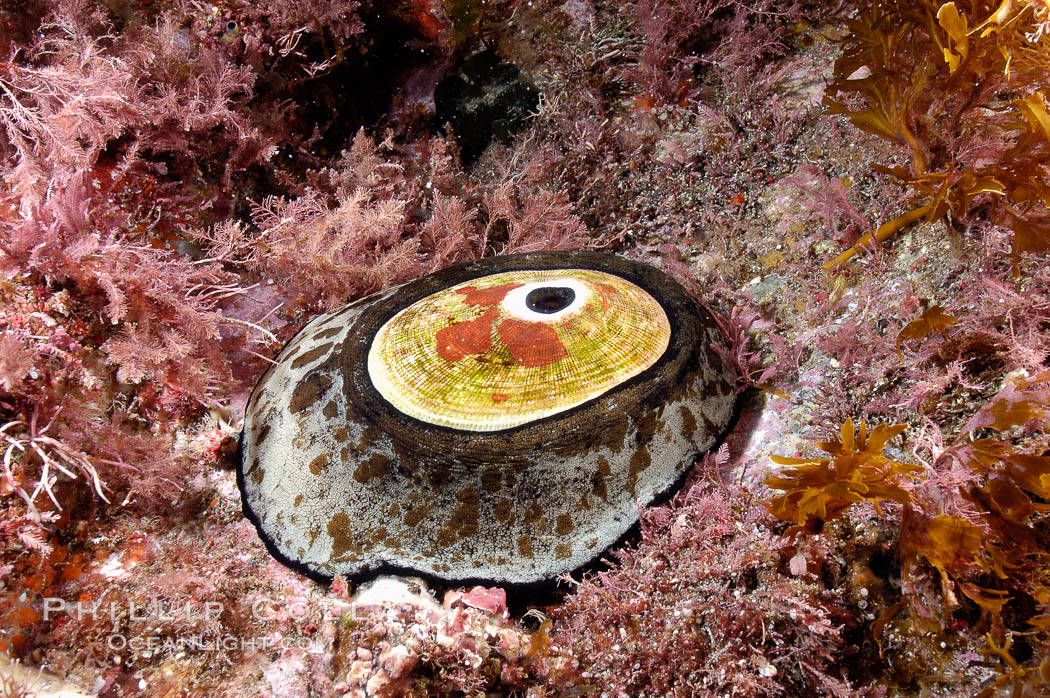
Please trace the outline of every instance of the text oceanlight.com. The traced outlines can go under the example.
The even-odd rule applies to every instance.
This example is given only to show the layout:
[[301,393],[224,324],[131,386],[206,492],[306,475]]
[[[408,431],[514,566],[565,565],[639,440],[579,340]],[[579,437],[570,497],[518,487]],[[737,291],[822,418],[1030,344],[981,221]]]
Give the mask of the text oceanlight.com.
[[317,642],[308,638],[280,637],[269,636],[243,637],[228,634],[224,635],[192,635],[184,637],[152,636],[136,636],[128,637],[122,634],[114,634],[107,637],[107,644],[110,650],[121,651],[128,649],[141,653],[175,652],[184,651],[208,652],[247,651],[266,651],[274,648],[311,650],[315,649]]

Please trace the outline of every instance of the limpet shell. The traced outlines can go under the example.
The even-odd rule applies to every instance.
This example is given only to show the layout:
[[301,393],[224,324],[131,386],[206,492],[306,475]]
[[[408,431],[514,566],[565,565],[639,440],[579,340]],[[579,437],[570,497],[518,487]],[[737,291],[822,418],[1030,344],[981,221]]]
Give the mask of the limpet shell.
[[652,266],[597,252],[539,253],[490,258],[448,269],[316,317],[289,342],[257,385],[247,405],[237,468],[244,509],[274,557],[318,580],[340,574],[357,581],[381,573],[411,574],[450,584],[540,585],[593,562],[637,523],[636,503],[650,504],[672,493],[698,453],[711,448],[729,425],[734,405],[734,375],[711,346],[725,343],[713,319],[672,279]]
[[463,430],[490,431],[510,428],[561,412],[598,396],[649,368],[667,348],[671,332],[669,320],[658,302],[640,287],[610,273],[587,269],[523,270],[491,274],[458,284],[405,307],[381,327],[370,347],[367,368],[378,393],[398,410],[421,421]]

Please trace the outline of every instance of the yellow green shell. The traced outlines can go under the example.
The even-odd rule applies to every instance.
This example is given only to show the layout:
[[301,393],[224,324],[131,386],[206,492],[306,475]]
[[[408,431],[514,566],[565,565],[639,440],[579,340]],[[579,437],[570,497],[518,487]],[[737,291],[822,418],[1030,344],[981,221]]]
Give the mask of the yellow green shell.
[[[513,427],[570,409],[647,370],[663,353],[671,336],[669,319],[657,301],[646,291],[621,277],[589,269],[518,270],[485,276],[444,289],[400,311],[382,326],[372,343],[368,357],[368,371],[378,392],[399,411],[428,423],[475,431],[489,431]],[[530,308],[529,298],[548,301],[539,311]]]

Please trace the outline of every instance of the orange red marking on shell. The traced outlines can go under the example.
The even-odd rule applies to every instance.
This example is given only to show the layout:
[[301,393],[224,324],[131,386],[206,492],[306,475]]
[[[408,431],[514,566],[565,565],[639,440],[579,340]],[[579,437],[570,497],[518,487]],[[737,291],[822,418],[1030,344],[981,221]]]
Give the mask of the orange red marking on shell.
[[567,350],[555,330],[547,324],[540,322],[530,322],[511,318],[502,320],[498,328],[500,338],[506,346],[516,363],[524,367],[539,367],[548,365],[559,361],[567,356]]
[[493,287],[480,289],[473,286],[469,286],[455,291],[464,296],[464,303],[469,306],[491,306],[500,303],[510,291],[523,285],[522,283],[509,283]]
[[438,331],[435,336],[438,355],[443,359],[450,362],[455,362],[469,355],[480,354],[486,352],[491,348],[492,340],[492,326],[499,315],[498,309],[491,308],[482,315],[476,319],[453,324]]

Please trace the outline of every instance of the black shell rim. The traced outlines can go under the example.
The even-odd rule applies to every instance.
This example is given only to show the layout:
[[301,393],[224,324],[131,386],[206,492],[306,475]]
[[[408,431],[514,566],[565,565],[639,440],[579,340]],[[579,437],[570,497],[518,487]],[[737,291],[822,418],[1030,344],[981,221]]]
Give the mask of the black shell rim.
[[[345,397],[361,414],[393,437],[395,428],[405,433],[395,438],[413,444],[431,444],[427,454],[440,457],[466,443],[470,449],[494,448],[507,453],[507,441],[534,443],[546,441],[553,447],[557,441],[549,436],[558,432],[561,423],[580,418],[599,422],[616,407],[617,396],[636,388],[664,370],[667,365],[677,361],[678,365],[668,379],[649,385],[644,397],[651,399],[674,387],[696,360],[695,355],[701,348],[704,319],[717,326],[709,312],[698,304],[677,282],[657,268],[610,254],[581,251],[568,253],[528,253],[487,258],[451,267],[408,283],[390,297],[363,310],[346,338],[342,355]],[[670,324],[671,338],[665,350],[653,365],[602,393],[568,409],[509,428],[486,431],[473,431],[429,423],[399,411],[378,392],[367,372],[354,373],[349,367],[366,365],[372,337],[382,326],[402,309],[442,289],[483,276],[511,271],[572,269],[585,268],[612,274],[638,286],[651,295],[664,310]],[[436,435],[439,443],[430,442]]]

